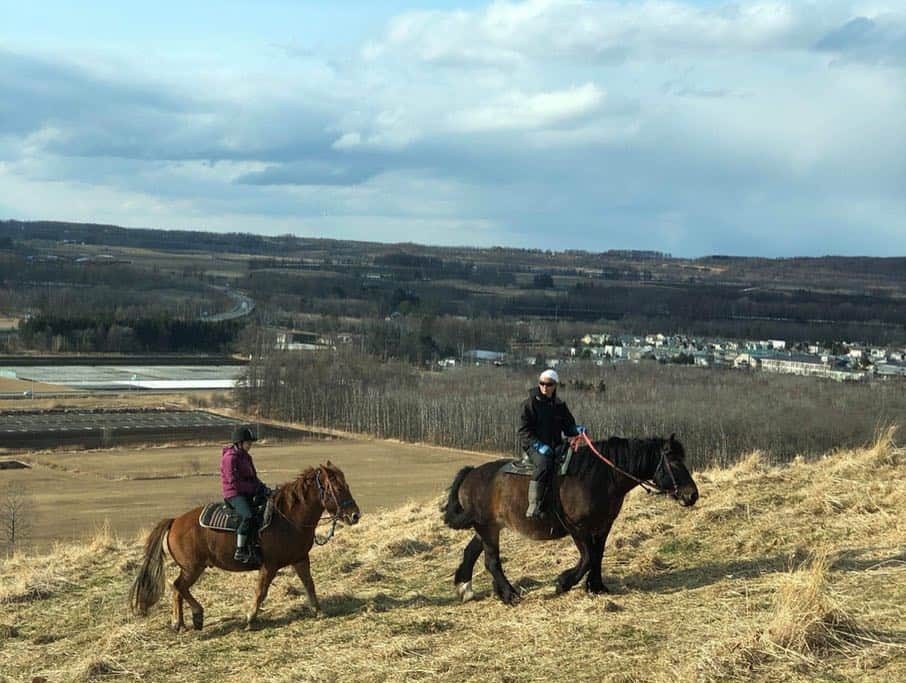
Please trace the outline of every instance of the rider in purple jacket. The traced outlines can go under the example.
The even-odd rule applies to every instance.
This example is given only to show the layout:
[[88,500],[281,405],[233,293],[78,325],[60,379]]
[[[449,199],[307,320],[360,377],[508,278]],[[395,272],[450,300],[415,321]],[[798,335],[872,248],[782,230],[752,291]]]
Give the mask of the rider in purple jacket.
[[249,452],[253,442],[257,440],[254,434],[246,426],[235,430],[233,436],[233,442],[223,448],[220,466],[221,484],[224,499],[239,516],[241,521],[237,531],[236,550],[233,559],[245,563],[260,563],[260,557],[257,548],[248,541],[254,525],[254,509],[253,500],[256,495],[267,494],[269,490],[258,477]]

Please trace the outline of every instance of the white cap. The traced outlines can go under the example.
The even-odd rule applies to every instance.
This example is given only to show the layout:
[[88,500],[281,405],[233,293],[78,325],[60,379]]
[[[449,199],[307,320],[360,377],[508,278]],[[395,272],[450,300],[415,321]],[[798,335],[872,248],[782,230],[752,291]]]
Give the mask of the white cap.
[[559,384],[559,379],[558,375],[556,371],[552,369],[546,369],[541,373],[539,377],[539,381],[549,380]]

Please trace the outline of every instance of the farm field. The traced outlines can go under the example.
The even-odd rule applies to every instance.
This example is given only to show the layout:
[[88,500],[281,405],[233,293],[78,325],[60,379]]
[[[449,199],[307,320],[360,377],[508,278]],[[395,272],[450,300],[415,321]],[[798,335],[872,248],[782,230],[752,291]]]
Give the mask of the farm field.
[[[508,608],[490,595],[490,578],[479,562],[474,578],[478,600],[460,605],[450,581],[470,534],[443,526],[435,495],[378,512],[368,504],[360,525],[339,529],[334,541],[312,551],[312,571],[325,615],[319,619],[307,608],[297,576],[284,570],[275,580],[255,631],[244,631],[244,613],[253,593],[255,575],[208,571],[192,590],[207,612],[203,631],[175,634],[169,630],[169,591],[146,618],[132,617],[126,607],[129,587],[142,555],[142,540],[103,529],[83,544],[59,545],[40,557],[21,554],[0,563],[0,681],[42,680],[60,682],[115,680],[170,681],[606,681],[610,683],[666,683],[670,681],[761,681],[889,682],[906,680],[906,483],[901,475],[906,456],[890,429],[872,446],[774,466],[755,451],[734,467],[696,472],[702,499],[688,510],[662,497],[631,493],[610,536],[604,558],[604,578],[612,593],[590,597],[580,587],[556,597],[552,583],[558,574],[577,560],[570,540],[535,545],[505,533],[502,540],[503,566],[524,597],[519,605]],[[316,460],[344,444],[335,443],[309,446]],[[350,474],[354,493],[364,501],[365,477]],[[274,472],[278,464],[261,449],[260,459]],[[375,458],[374,444],[364,443],[361,455]],[[108,464],[86,460],[86,472]],[[351,474],[356,465],[337,456]],[[167,577],[176,575],[168,559]]]
[[53,393],[59,393],[68,392],[77,393],[81,390],[73,388],[73,387],[19,379],[0,377],[0,394],[5,393],[16,393],[28,391],[32,391],[36,393],[44,392]]
[[[19,410],[69,408],[83,409],[98,408],[187,408],[191,409],[210,406],[220,406],[226,403],[226,391],[197,391],[190,394],[180,394],[137,391],[114,394],[75,390],[69,387],[60,387],[61,393],[66,392],[66,396],[62,398],[57,397],[49,398],[42,397],[40,392],[33,398],[26,401],[19,399],[0,399],[0,410],[14,411]],[[4,446],[0,445],[0,453]],[[31,382],[27,382],[30,388]]]
[[[47,549],[56,541],[71,541],[89,536],[106,523],[118,535],[129,536],[163,518],[220,498],[219,469],[220,445],[168,446],[101,450],[50,451],[10,456],[33,465],[31,469],[0,470],[0,488],[10,483],[24,491],[34,501],[30,540],[38,549]],[[257,444],[252,453],[261,478],[271,486],[293,479],[302,469],[329,459],[343,469],[364,514],[398,506],[409,500],[427,500],[439,494],[461,466],[482,461],[481,456],[452,450],[379,441],[341,440],[331,441],[313,440],[290,444]]]

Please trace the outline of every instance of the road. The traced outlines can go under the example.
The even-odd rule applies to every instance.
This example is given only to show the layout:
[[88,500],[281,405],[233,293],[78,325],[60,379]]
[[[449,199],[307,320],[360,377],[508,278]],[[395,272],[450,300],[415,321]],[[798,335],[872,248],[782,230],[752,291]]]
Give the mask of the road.
[[214,315],[202,315],[201,319],[208,322],[220,322],[238,319],[246,316],[252,313],[255,308],[255,301],[245,295],[226,287],[212,286],[213,288],[229,296],[234,302],[234,307],[230,310],[226,312]]

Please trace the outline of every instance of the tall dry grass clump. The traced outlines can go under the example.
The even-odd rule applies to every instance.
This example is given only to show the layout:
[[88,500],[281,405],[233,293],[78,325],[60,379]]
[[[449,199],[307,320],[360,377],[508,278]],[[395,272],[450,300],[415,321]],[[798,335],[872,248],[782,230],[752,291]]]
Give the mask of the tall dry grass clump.
[[834,595],[829,577],[830,563],[826,554],[820,553],[813,556],[796,570],[780,579],[776,594],[773,617],[758,636],[758,645],[762,651],[774,653],[792,653],[806,657],[811,657],[833,650],[845,652],[860,630],[852,616],[842,609],[840,600]]
[[761,670],[771,667],[776,671],[779,664],[784,669],[815,666],[821,656],[830,654],[849,655],[856,651],[855,646],[859,639],[868,637],[868,632],[860,628],[851,614],[844,610],[838,597],[834,594],[829,577],[830,563],[826,554],[819,551],[794,570],[777,578],[770,613],[747,633],[724,640],[718,639],[710,643],[699,663],[699,676],[707,680],[748,680]]

